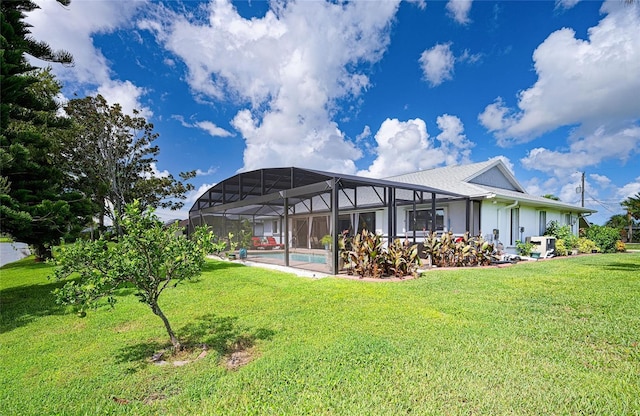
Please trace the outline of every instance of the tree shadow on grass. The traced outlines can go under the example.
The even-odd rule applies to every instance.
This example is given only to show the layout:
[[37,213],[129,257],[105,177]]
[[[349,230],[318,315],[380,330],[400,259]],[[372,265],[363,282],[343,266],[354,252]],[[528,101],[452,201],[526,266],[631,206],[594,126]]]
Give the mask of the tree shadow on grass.
[[238,317],[226,316],[218,316],[214,314],[207,314],[197,318],[194,322],[182,327],[178,333],[184,344],[192,345],[205,344],[211,350],[215,350],[218,354],[223,355],[235,351],[252,347],[257,340],[268,340],[272,338],[276,331],[264,328],[254,328],[238,325]]
[[[40,317],[51,315],[60,315],[66,313],[66,308],[57,304],[52,291],[57,288],[62,287],[65,283],[64,281],[58,282],[52,279],[49,283],[43,284],[39,283],[10,287],[0,290],[0,333],[4,333],[31,323]],[[26,274],[34,273],[34,270],[40,268],[50,268],[46,264],[36,265],[19,261],[3,266],[2,271],[11,270],[14,272],[22,268]]]
[[[53,292],[54,290],[62,287],[70,281],[78,281],[80,278],[65,279],[58,281],[53,278],[48,278],[47,283],[36,283],[10,287],[0,290],[0,334],[4,333],[29,324],[41,317],[55,315],[63,315],[73,313],[73,308],[57,304]],[[41,268],[50,270],[49,276],[53,274],[53,268],[45,263],[38,263],[34,264],[33,260],[22,260],[1,267],[3,271],[10,270],[14,273],[19,272],[23,269],[25,274],[32,274]],[[113,296],[118,297],[128,296],[136,292],[133,288],[126,287],[116,290]],[[98,308],[109,307],[106,302],[97,306]]]
[[[202,268],[202,273],[207,273],[211,272],[213,273],[231,269],[246,267],[243,264],[234,262],[221,260],[216,261],[206,261]],[[200,282],[204,275],[201,274],[193,278],[182,282],[185,283],[191,283],[191,284]]]
[[640,271],[640,264],[631,262],[625,263],[627,262],[612,262],[601,267],[605,270],[630,272],[633,271],[635,272]]
[[246,266],[244,264],[230,261],[219,260],[215,261],[207,261],[204,265],[202,271],[205,272],[212,272],[219,271],[227,269],[241,268]]
[[[184,326],[177,333],[182,345],[188,349],[202,348],[204,346],[210,351],[214,351],[220,356],[251,348],[257,340],[270,340],[276,332],[265,328],[254,328],[238,325],[238,317],[224,316],[218,316],[214,314],[208,314],[194,319],[193,323]],[[149,362],[151,357],[157,352],[170,347],[169,343],[163,344],[154,341],[140,343],[122,348],[116,356],[116,362],[120,364],[126,363],[130,364],[128,372],[134,372],[140,369]]]

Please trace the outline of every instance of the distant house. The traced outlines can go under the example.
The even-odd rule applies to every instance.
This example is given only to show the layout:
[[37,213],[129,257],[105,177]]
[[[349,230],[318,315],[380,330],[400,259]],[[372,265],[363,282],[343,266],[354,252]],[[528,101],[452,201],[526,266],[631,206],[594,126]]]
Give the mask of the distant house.
[[[500,159],[494,159],[486,162],[432,169],[381,179],[375,179],[293,167],[261,169],[237,174],[215,185],[203,193],[190,210],[189,219],[189,232],[197,225],[208,224],[216,235],[223,236],[233,233],[240,244],[249,245],[253,237],[272,237],[283,246],[283,264],[288,265],[293,251],[323,249],[322,238],[330,234],[336,248],[339,234],[345,233],[354,234],[365,229],[381,234],[386,240],[403,237],[419,244],[428,232],[463,234],[467,231],[503,245],[506,251],[515,251],[516,241],[543,234],[548,224],[554,220],[570,226],[573,233],[577,235],[580,219],[596,211],[528,194]],[[336,249],[327,264],[330,273],[338,271],[338,254]],[[271,252],[269,256],[273,259],[279,254]],[[310,263],[319,259],[308,257]]]
[[173,220],[169,220],[164,223],[164,227],[168,227],[173,225],[177,223],[180,228],[177,232],[176,230],[176,235],[185,235],[187,232],[188,227],[189,223],[188,219],[179,220],[181,219],[171,219]]

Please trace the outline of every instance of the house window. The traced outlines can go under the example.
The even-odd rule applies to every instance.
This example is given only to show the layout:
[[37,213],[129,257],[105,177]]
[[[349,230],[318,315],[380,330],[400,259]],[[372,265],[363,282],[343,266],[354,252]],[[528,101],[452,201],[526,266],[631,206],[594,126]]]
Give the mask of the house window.
[[516,241],[520,239],[519,232],[520,234],[519,217],[519,208],[512,208],[511,211],[511,239],[510,244],[515,246],[516,242]]
[[278,221],[276,220],[275,219],[272,223],[272,232],[273,234],[277,234],[278,232]]
[[546,223],[547,225],[546,218],[546,211],[540,211],[539,214],[539,233],[538,235],[542,236],[545,234],[546,230]]
[[571,214],[569,213],[565,214],[564,215],[564,225],[571,225]]
[[[408,211],[408,227],[407,227],[409,231],[431,231],[431,210],[415,210],[415,221],[414,218],[414,211],[410,210],[412,211]],[[440,208],[436,210],[436,214],[435,231],[444,231],[444,209]]]
[[375,212],[366,212],[358,214],[358,233],[360,233],[365,229],[371,232],[375,232],[376,227],[375,218],[376,217]]

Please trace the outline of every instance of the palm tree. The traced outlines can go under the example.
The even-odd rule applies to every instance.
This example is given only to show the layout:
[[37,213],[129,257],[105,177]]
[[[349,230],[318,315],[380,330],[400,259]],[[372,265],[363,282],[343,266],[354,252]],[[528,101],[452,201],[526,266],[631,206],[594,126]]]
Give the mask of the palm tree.
[[630,243],[632,241],[633,233],[633,223],[632,218],[636,219],[636,220],[640,219],[640,193],[637,193],[635,197],[629,197],[620,204],[626,208],[627,212],[628,228],[628,239]]
[[640,192],[633,197],[629,197],[620,204],[627,209],[628,214],[630,214],[634,219],[639,220],[640,218]]

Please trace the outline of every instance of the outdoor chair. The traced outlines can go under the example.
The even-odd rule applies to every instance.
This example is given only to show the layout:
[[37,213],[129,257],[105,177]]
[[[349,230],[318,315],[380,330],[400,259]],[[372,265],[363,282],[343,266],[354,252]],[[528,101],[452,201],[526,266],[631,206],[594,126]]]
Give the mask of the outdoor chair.
[[275,238],[273,237],[267,237],[267,245],[271,248],[280,248],[278,249],[284,248],[284,245],[276,242]]

